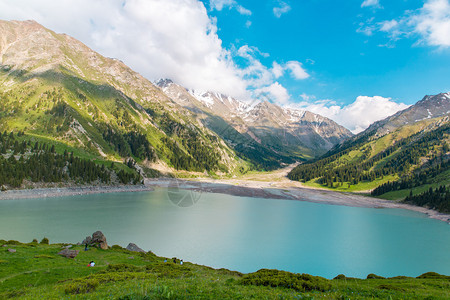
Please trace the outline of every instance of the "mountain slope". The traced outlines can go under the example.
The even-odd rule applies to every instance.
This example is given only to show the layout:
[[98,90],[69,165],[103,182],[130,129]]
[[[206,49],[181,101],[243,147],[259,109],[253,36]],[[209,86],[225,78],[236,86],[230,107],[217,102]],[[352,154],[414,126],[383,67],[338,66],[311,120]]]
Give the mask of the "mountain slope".
[[[448,169],[450,133],[449,111],[450,103],[449,93],[432,96],[427,96],[416,104],[394,115],[376,123],[361,133],[337,147],[318,160],[297,167],[291,171],[288,178],[305,182],[306,184],[315,185],[349,191],[373,189],[381,186],[385,187],[375,194],[379,196],[387,192],[399,189],[409,189],[431,184],[449,184],[448,176],[442,176]],[[387,182],[396,182],[389,189]]]
[[237,168],[243,164],[226,144],[194,118],[191,112],[175,103],[150,82],[118,60],[106,58],[93,51],[75,39],[63,34],[57,34],[33,21],[0,21],[0,129],[11,131],[23,130],[27,138],[45,140],[55,142],[97,159],[103,160],[124,161],[131,157],[140,164],[150,166],[156,163],[178,169],[203,172],[229,171]]
[[[331,120],[307,111],[283,108],[267,101],[249,104],[218,93],[188,90],[166,78],[156,83],[169,97],[182,106],[196,113],[206,126],[214,131],[233,144],[246,143],[250,142],[263,148],[270,152],[274,152],[287,158],[297,157],[310,158],[324,153],[338,143],[352,136],[349,131]],[[216,126],[214,121],[218,118],[237,132],[234,136],[223,136],[223,126]]]

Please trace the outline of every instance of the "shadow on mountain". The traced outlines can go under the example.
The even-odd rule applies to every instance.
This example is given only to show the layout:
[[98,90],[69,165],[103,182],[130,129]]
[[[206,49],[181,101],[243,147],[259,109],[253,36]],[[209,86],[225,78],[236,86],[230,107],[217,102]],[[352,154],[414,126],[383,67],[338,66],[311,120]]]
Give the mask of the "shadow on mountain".
[[[234,128],[219,116],[208,113],[202,112],[205,117],[203,120],[204,125],[217,134],[232,148],[234,149],[241,158],[251,161],[258,169],[271,170],[279,168],[284,164],[290,164],[303,159],[283,154],[267,145],[261,143],[261,144],[256,141],[247,133],[241,133]],[[278,150],[282,150],[281,146]]]

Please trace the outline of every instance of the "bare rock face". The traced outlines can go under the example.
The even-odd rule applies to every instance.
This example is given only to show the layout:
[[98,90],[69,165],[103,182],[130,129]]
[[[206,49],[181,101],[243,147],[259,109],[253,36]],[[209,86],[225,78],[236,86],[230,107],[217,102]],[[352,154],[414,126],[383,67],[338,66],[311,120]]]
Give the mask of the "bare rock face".
[[102,232],[101,231],[97,231],[93,233],[92,236],[88,236],[83,240],[82,244],[85,245],[87,244],[89,246],[95,246],[105,250],[108,249],[108,245],[106,239],[106,238]]
[[58,255],[61,255],[67,258],[74,258],[78,255],[79,251],[80,250],[71,250],[66,248],[66,249],[63,250],[58,253]]
[[135,244],[133,243],[129,243],[127,247],[125,248],[128,250],[134,252],[139,252],[144,253],[146,252]]

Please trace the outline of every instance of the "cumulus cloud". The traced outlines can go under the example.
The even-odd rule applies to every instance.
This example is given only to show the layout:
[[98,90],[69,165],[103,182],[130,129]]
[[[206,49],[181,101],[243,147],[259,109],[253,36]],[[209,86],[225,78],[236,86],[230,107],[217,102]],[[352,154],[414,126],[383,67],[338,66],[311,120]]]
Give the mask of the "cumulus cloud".
[[284,105],[288,104],[290,97],[288,91],[282,85],[277,82],[276,82],[268,86],[255,90],[255,95],[256,93],[257,98],[264,99],[264,98],[270,102],[274,102],[280,105]]
[[129,0],[125,2],[121,0],[62,0],[58,1],[44,0],[38,1],[30,0],[0,1],[0,19],[33,19],[54,31],[66,33],[80,40],[103,55],[118,58],[150,80],[167,77],[189,88],[217,91],[244,99],[249,97],[248,84],[243,77],[243,70],[234,63],[231,51],[224,48],[218,35],[215,20],[209,17],[203,3],[197,0]]
[[308,78],[310,76],[303,67],[301,63],[297,61],[290,61],[282,65],[274,61],[272,65],[271,71],[273,75],[276,79],[284,75],[286,71],[289,71],[293,79],[302,80]]
[[277,1],[277,7],[276,5],[273,9],[273,12],[275,16],[275,17],[279,18],[284,14],[290,11],[291,9],[290,5],[287,3],[283,1]]
[[450,47],[450,5],[449,0],[428,0],[419,11],[419,12],[411,17],[409,21],[414,27],[414,32],[418,33],[428,45],[444,47]]
[[309,77],[309,75],[303,68],[301,63],[297,61],[289,61],[288,63],[287,61],[285,68],[289,70],[295,79],[299,79],[300,80],[305,79]]
[[418,38],[418,43],[445,48],[450,47],[450,0],[426,0],[422,8],[411,11],[405,11],[403,15],[397,19],[390,20],[374,23],[372,18],[363,23],[360,23],[356,31],[364,34],[370,36],[375,32],[382,32],[388,34],[388,37],[393,41],[403,38]]
[[284,72],[284,68],[281,65],[274,61],[272,67],[271,71],[275,78],[278,78],[282,76]]
[[385,118],[399,111],[407,108],[409,106],[402,103],[396,103],[389,98],[385,98],[380,96],[368,97],[370,96],[358,96],[354,102],[346,106],[341,107],[331,100],[324,100],[313,103],[306,102],[302,102],[297,105],[312,112],[320,114],[333,120],[339,124],[347,128],[355,134],[364,130],[374,122]]
[[210,8],[213,9],[220,11],[224,8],[228,7],[230,9],[235,8],[240,14],[245,15],[251,15],[252,13],[251,11],[238,4],[235,0],[210,0]]
[[369,7],[371,6],[376,7],[380,7],[379,0],[365,0],[361,5],[361,7]]
[[[271,66],[267,67],[262,62],[263,57],[266,61],[270,54],[261,52],[258,48],[247,45],[238,48],[225,49],[217,33],[216,20],[209,16],[204,4],[198,0],[64,0],[57,1],[46,0],[17,0],[13,1],[0,1],[0,19],[26,20],[32,19],[57,32],[66,33],[78,39],[103,55],[120,59],[133,69],[152,81],[161,78],[170,78],[189,89],[217,91],[244,100],[249,100],[262,94],[268,96],[278,103],[285,103],[289,98],[289,92],[276,80],[287,73],[295,79],[303,79],[309,76],[300,63],[295,61],[282,64],[273,61]],[[247,15],[235,0],[210,0],[210,6],[214,9],[236,9]]]

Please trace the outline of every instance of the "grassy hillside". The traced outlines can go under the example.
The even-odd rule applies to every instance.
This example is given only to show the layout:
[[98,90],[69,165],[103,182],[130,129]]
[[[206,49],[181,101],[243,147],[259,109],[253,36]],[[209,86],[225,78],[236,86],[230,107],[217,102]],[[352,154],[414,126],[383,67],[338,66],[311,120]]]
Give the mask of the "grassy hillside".
[[289,173],[289,178],[295,180],[302,181],[305,185],[333,189],[339,191],[369,191],[373,190],[372,195],[390,199],[406,197],[413,188],[413,193],[426,190],[430,187],[446,186],[450,183],[447,176],[443,175],[449,170],[449,152],[450,124],[445,116],[445,118],[429,119],[412,124],[403,126],[392,132],[381,137],[372,136],[363,134],[355,139],[343,144],[320,159],[300,165]]
[[449,122],[439,126],[432,126],[441,120],[433,120],[418,123],[411,126],[405,126],[396,131],[379,138],[370,140],[358,139],[347,144],[337,150],[330,152],[322,158],[298,166],[288,175],[291,179],[313,184],[319,184],[325,187],[333,188],[348,189],[350,184],[351,190],[362,190],[403,176],[410,175],[414,171],[423,166],[446,160],[445,156],[448,150],[448,144],[450,129]]
[[[24,244],[14,241],[0,241],[0,259],[0,298],[5,299],[135,299],[368,299],[445,299],[450,297],[450,277],[432,273],[423,274],[417,278],[399,277],[385,279],[370,273],[367,279],[348,278],[341,274],[332,280],[305,274],[297,274],[274,270],[261,270],[255,273],[245,274],[224,269],[215,269],[186,262],[182,266],[178,258],[174,264],[171,257],[164,263],[165,258],[156,256],[150,252],[146,253],[131,252],[118,246],[105,250],[94,248],[84,252],[84,246],[74,246],[70,248],[80,250],[78,256],[73,259],[63,257],[57,254],[66,244],[42,244],[35,242]],[[86,266],[91,261],[95,261],[95,267]],[[17,250],[9,253],[8,249]]]
[[12,22],[0,21],[0,35],[6,40],[1,44],[0,87],[0,131],[24,132],[25,136],[46,140],[70,151],[74,149],[74,155],[84,154],[100,161],[126,162],[130,157],[141,166],[149,167],[156,163],[171,171],[184,170],[195,172],[238,172],[242,168],[247,168],[253,164],[239,159],[234,151],[229,147],[213,132],[209,130],[188,111],[172,101],[158,88],[118,60],[105,58],[69,36],[57,34],[34,22]]

